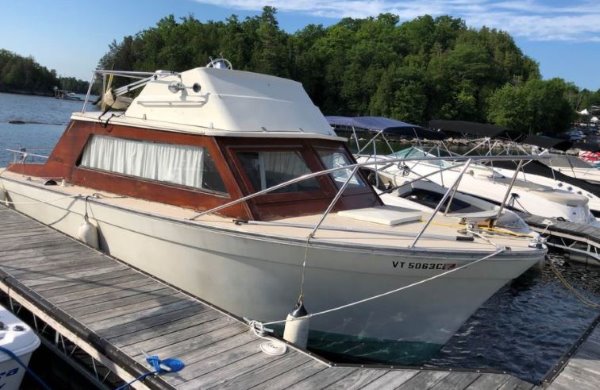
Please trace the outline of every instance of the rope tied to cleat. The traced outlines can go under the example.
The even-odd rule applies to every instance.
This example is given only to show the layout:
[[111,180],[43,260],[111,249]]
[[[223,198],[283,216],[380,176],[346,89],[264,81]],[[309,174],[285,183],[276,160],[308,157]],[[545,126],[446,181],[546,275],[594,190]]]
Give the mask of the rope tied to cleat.
[[171,358],[161,359],[156,355],[146,355],[146,361],[153,369],[139,376],[133,380],[115,389],[116,390],[121,390],[125,389],[129,387],[134,383],[138,381],[142,381],[150,376],[167,374],[168,373],[175,373],[181,371],[186,365],[180,360],[175,358]]

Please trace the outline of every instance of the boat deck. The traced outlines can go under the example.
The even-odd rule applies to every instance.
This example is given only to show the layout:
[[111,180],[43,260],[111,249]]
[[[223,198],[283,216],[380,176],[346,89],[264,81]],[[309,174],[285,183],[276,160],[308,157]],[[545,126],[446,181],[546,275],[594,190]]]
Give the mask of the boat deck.
[[[239,233],[294,240],[303,244],[321,219],[321,214],[284,218],[272,222],[252,221],[238,221],[214,214],[206,215],[196,218],[198,212],[188,209],[105,192],[69,184],[65,186],[51,186],[43,185],[47,180],[4,171],[2,175],[3,179],[45,190],[50,193],[47,204],[58,206],[83,216],[86,206],[93,220],[95,206],[104,204],[166,219]],[[400,208],[392,208],[376,214],[377,222],[365,215],[373,210],[346,213],[354,216],[333,212],[328,215],[311,241],[314,244],[320,243],[353,246],[371,251],[375,248],[382,251],[389,250],[405,249],[411,245],[432,214],[425,212]],[[438,213],[420,237],[415,248],[426,248],[432,250],[441,250],[445,253],[490,253],[501,247],[510,247],[512,252],[530,252],[529,244],[531,240],[530,236],[519,237],[513,234],[479,232],[484,238],[475,237],[471,240],[465,240],[465,224],[460,217]],[[403,221],[393,226],[387,224],[387,219]],[[33,211],[37,206],[34,201],[29,206]],[[29,203],[32,199],[23,198],[20,202]],[[76,204],[73,199],[87,201]]]
[[14,211],[0,205],[0,289],[14,302],[29,311],[125,381],[129,381],[149,370],[144,354],[157,355],[161,358],[174,357],[182,360],[187,366],[179,373],[148,377],[139,388],[175,389],[220,388],[248,389],[253,388],[340,388],[373,389],[396,388],[449,389],[529,389],[535,386],[506,374],[485,372],[424,370],[416,368],[405,368],[331,365],[319,358],[293,348],[282,356],[270,356],[261,352],[260,345],[265,341],[257,337],[239,320],[126,265]]

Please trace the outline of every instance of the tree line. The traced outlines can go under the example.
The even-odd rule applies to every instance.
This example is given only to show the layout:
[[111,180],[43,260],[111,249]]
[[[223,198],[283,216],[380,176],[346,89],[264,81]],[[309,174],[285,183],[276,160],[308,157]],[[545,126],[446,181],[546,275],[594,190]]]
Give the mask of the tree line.
[[58,77],[55,70],[49,70],[45,67],[40,65],[31,57],[23,57],[4,49],[0,49],[0,92],[12,92],[53,96],[55,87],[72,92],[83,93],[87,92],[88,82],[71,77]]
[[480,29],[468,28],[462,19],[448,16],[433,17],[426,15],[400,24],[397,15],[387,14],[361,19],[345,18],[330,27],[312,24],[290,35],[279,28],[275,8],[265,7],[261,15],[240,20],[235,14],[224,21],[199,22],[193,15],[176,20],[172,15],[161,19],[155,26],[111,44],[108,52],[100,61],[100,67],[127,70],[147,70],[165,69],[180,71],[205,64],[211,56],[223,55],[233,63],[235,68],[286,77],[300,81],[317,106],[328,115],[381,115],[424,125],[431,119],[455,119],[495,123],[523,132],[540,133],[555,133],[566,130],[575,118],[575,110],[594,104],[600,104],[600,91],[581,90],[573,84],[560,79],[542,80],[537,62],[522,53],[510,35],[505,32],[484,27]]
[[[426,15],[401,23],[397,15],[387,14],[361,19],[345,18],[330,27],[311,24],[294,33],[286,33],[279,26],[274,7],[265,7],[261,15],[239,19],[235,14],[223,21],[201,22],[191,15],[178,20],[172,15],[163,18],[154,26],[110,44],[108,52],[99,60],[99,67],[107,69],[152,71],[159,69],[181,71],[206,64],[211,57],[223,56],[231,61],[235,68],[290,78],[301,82],[313,101],[327,115],[381,115],[423,125],[432,119],[453,119],[493,123],[528,133],[556,133],[567,129],[575,118],[575,111],[594,105],[600,105],[600,91],[583,90],[562,79],[541,80],[538,63],[522,53],[510,35],[505,32],[484,27],[479,29],[468,28],[462,19],[448,16],[433,17]],[[54,72],[40,66],[30,58],[23,58],[6,51],[0,51],[0,89],[48,90],[61,82]],[[77,91],[86,90],[76,83],[72,86],[61,88]]]

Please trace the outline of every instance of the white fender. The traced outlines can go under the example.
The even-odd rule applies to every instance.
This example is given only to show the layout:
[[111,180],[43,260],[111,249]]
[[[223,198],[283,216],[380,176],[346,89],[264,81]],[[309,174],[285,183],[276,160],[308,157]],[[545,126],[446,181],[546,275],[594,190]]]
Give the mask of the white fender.
[[309,326],[310,321],[307,315],[308,314],[301,300],[297,305],[292,313],[287,315],[283,337],[287,341],[301,348],[306,349],[308,340]]
[[98,231],[97,227],[90,223],[88,219],[87,214],[84,218],[84,222],[80,226],[77,233],[77,239],[90,246],[96,249],[99,249],[99,242]]
[[[7,192],[2,182],[0,180],[0,202],[5,203],[5,204],[8,208],[9,204],[7,202],[8,196]],[[3,168],[1,171],[0,169],[0,175],[4,172]]]

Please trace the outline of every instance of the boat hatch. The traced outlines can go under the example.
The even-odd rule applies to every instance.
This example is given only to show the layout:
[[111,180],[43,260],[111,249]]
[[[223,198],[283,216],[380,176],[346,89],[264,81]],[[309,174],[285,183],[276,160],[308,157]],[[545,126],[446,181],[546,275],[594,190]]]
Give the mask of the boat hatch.
[[390,206],[381,206],[379,207],[373,207],[358,209],[339,211],[338,215],[347,217],[362,221],[376,223],[391,226],[409,222],[419,221],[423,214],[419,211]]

